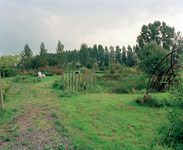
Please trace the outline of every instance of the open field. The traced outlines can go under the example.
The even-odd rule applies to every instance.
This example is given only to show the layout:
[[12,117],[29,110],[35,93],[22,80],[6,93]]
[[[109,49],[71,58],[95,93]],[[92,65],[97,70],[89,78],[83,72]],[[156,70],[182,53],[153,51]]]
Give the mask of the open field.
[[[17,148],[21,149],[25,148],[30,149],[35,149],[39,147],[42,149],[76,149],[80,150],[84,149],[89,150],[97,149],[106,150],[122,149],[127,150],[141,150],[150,149],[149,142],[157,135],[156,128],[165,119],[164,112],[164,108],[145,107],[135,103],[135,100],[139,97],[143,97],[143,94],[116,94],[102,93],[92,94],[85,92],[84,94],[77,92],[77,94],[67,97],[60,97],[62,91],[58,89],[54,89],[52,85],[54,81],[59,76],[51,76],[49,77],[43,78],[41,82],[33,84],[27,83],[12,83],[12,87],[11,94],[8,98],[4,100],[5,110],[0,116],[0,149],[6,149]],[[168,97],[168,93],[155,94],[159,99]],[[158,145],[154,149],[165,149]],[[6,78],[2,80],[12,81],[11,78]]]

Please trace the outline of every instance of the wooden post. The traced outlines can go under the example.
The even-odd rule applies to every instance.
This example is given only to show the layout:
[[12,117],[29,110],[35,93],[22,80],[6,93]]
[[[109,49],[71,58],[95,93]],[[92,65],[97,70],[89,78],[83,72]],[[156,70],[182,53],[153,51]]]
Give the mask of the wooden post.
[[86,91],[87,89],[87,73],[86,75]]
[[64,92],[64,72],[63,74],[63,94]]
[[75,74],[75,90],[77,90],[77,74]]
[[72,92],[73,90],[73,72],[72,74]]
[[84,84],[83,86],[84,80],[83,82],[84,78],[84,74],[82,74],[82,91],[84,91]]
[[0,93],[1,105],[1,110],[4,111],[3,104],[3,99],[2,88],[1,75],[1,71],[0,73]]
[[92,74],[90,74],[90,90],[92,87]]
[[96,76],[94,74],[94,88],[96,88]]
[[69,92],[71,88],[70,87],[70,79],[71,81],[70,74],[70,68],[69,71]]
[[78,91],[80,91],[80,73],[78,74],[79,78],[78,81],[79,79],[78,84]]
[[67,90],[67,71],[66,73],[66,92]]

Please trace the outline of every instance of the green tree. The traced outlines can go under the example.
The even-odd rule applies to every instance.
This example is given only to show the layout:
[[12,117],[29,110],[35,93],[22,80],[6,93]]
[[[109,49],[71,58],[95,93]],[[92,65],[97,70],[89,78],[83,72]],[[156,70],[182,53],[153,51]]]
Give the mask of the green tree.
[[119,63],[123,62],[121,60],[121,50],[119,46],[116,46],[116,53],[115,51],[116,62],[121,62]]
[[[94,45],[93,46],[93,51],[91,56],[89,56],[93,59],[95,59],[95,61],[99,61],[98,60],[98,49],[96,44]],[[98,63],[99,62],[97,62],[97,63]]]
[[151,41],[155,41],[159,46],[163,46],[164,49],[170,50],[171,47],[173,42],[172,39],[174,36],[175,31],[174,27],[167,26],[165,22],[155,21],[154,23],[150,23],[147,25],[143,25],[141,29],[140,35],[137,38],[137,42],[141,50],[146,44],[147,44],[151,42]]
[[99,67],[102,71],[104,64],[104,50],[102,45],[98,45],[98,61]]
[[110,55],[110,61],[113,60],[114,62],[115,58],[115,54],[114,47],[112,45],[109,47]]
[[50,66],[54,66],[58,65],[59,62],[58,61],[56,58],[52,58],[52,57],[48,59],[48,65]]
[[85,66],[89,61],[89,57],[88,46],[84,43],[82,43],[80,48],[79,55],[80,64],[83,66]]
[[66,55],[64,51],[64,45],[60,42],[62,41],[58,41],[57,50],[56,48],[57,57],[59,64],[60,67],[62,67],[64,63],[67,59]]
[[3,56],[0,57],[0,68],[2,68],[3,76],[4,77],[5,77],[5,73],[4,70],[10,66],[8,62],[8,56],[3,55]]
[[10,69],[11,67],[11,72],[14,72],[12,70],[14,66],[18,64],[20,61],[20,55],[14,55],[16,56],[8,55],[2,55],[4,56],[0,57],[0,68],[2,68],[3,73],[3,77],[5,77],[5,69]]
[[28,44],[26,44],[23,51],[22,50],[20,54],[21,58],[21,63],[27,71],[28,70],[31,68],[31,59],[33,55],[32,51],[30,50],[32,49],[30,49]]
[[39,54],[38,59],[39,67],[45,67],[47,64],[47,51],[43,42],[42,42],[40,46],[40,56]]
[[109,60],[110,60],[109,56],[109,52],[107,46],[105,46],[104,55],[104,64],[107,68],[109,65]]
[[134,66],[135,61],[134,60],[134,54],[130,45],[128,45],[127,50],[128,50],[127,53],[127,65],[130,67]]
[[126,65],[127,63],[126,50],[125,46],[123,46],[122,49],[122,63]]
[[140,61],[139,65],[142,69],[142,70],[148,74],[151,74],[156,66],[161,60],[161,59],[169,53],[168,50],[167,50],[160,46],[156,43],[154,42],[150,42],[150,43],[143,47],[141,51],[140,52]]

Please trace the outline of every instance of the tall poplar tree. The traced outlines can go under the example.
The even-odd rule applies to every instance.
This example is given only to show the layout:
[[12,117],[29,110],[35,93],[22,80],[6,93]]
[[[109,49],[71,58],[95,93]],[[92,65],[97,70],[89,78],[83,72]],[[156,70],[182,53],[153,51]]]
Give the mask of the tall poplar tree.
[[104,55],[104,64],[107,68],[109,65],[109,60],[110,60],[109,56],[109,52],[107,46],[105,46]]
[[110,61],[113,61],[114,63],[115,55],[114,47],[112,45],[109,47],[110,53]]
[[116,46],[116,53],[115,51],[116,62],[121,62],[119,63],[123,62],[121,60],[121,50],[119,46]]
[[82,43],[80,48],[79,55],[80,64],[83,66],[85,66],[89,61],[89,57],[88,46],[84,43]]
[[39,54],[38,59],[37,63],[39,64],[36,64],[40,67],[45,67],[47,64],[47,49],[45,47],[44,43],[42,42],[40,46],[40,56]]
[[21,58],[21,63],[27,71],[28,70],[31,68],[31,59],[33,55],[32,51],[30,50],[32,49],[30,49],[28,44],[26,44],[23,51],[22,50],[20,54]]
[[126,50],[125,46],[123,46],[122,49],[122,63],[126,65],[127,63]]
[[60,42],[62,41],[58,41],[57,50],[56,48],[57,58],[59,62],[59,66],[62,67],[64,63],[67,59],[66,55],[64,51],[64,45]]

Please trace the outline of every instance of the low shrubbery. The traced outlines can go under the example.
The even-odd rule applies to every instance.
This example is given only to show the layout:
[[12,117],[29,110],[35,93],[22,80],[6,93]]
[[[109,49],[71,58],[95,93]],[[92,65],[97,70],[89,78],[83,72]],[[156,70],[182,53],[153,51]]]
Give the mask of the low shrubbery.
[[91,73],[90,69],[86,68],[87,67],[82,67],[80,70],[82,74],[91,74]]
[[137,75],[134,76],[129,74],[129,75],[124,77],[124,74],[121,73],[109,74],[110,73],[106,74],[101,77],[97,77],[98,81],[97,83],[101,86],[108,89],[107,91],[111,93],[117,93],[121,94],[132,93],[140,93],[138,92],[142,90],[145,91],[142,89],[145,89],[147,85],[148,79],[146,76],[137,74]]
[[[4,73],[5,77],[9,77],[18,75],[19,73],[20,75],[20,71],[18,69],[6,68],[5,70],[4,68]],[[3,71],[0,67],[1,76],[3,77]]]
[[[45,66],[47,67],[40,67],[37,69],[43,73],[45,73],[45,72],[55,74],[60,75],[65,71],[63,70],[62,70],[58,67],[51,67]],[[47,74],[45,74],[45,75],[46,75]]]
[[16,77],[12,78],[13,83],[34,83],[41,82],[41,78],[29,78],[29,76],[24,76],[26,75],[22,76],[24,75],[17,75]]
[[7,98],[10,93],[10,89],[12,85],[10,83],[2,81],[2,89],[3,99]]

